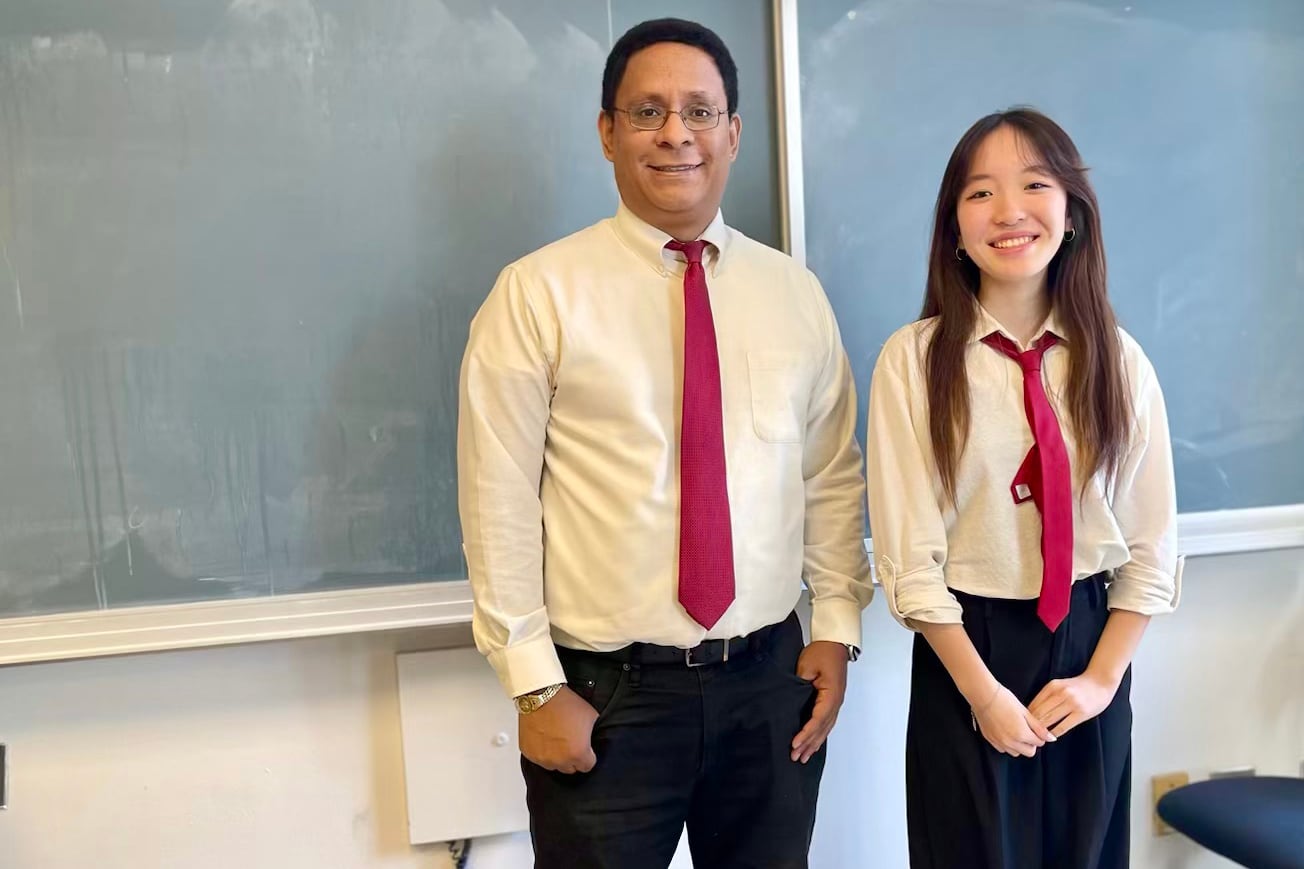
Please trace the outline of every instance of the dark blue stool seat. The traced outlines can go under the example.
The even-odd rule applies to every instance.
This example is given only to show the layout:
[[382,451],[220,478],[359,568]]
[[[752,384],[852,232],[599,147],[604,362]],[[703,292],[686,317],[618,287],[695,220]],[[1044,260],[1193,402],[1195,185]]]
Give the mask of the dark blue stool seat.
[[1157,810],[1160,817],[1175,829],[1214,852],[1252,869],[1304,869],[1304,779],[1268,777],[1236,777],[1199,782],[1173,790],[1159,800]]

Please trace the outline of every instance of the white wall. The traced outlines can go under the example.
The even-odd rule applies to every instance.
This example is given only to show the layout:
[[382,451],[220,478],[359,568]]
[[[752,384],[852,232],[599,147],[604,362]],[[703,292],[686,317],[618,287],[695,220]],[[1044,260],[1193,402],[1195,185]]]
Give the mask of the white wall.
[[435,849],[412,849],[407,842],[392,635],[374,634],[7,668],[0,671],[0,739],[8,743],[11,762],[9,810],[0,813],[0,866],[27,869],[118,869],[256,869],[260,867],[384,867],[396,869],[436,866]]
[[[363,869],[446,869],[444,848],[407,845],[394,652],[444,643],[429,632],[362,635],[0,669],[0,739],[11,747],[10,808],[0,814],[0,867],[7,869],[263,869]],[[1184,600],[1177,616],[1154,623],[1136,665],[1134,865],[1143,869],[1205,869],[1232,865],[1205,855],[1180,837],[1153,839],[1148,832],[1148,778],[1153,773],[1186,768],[1199,778],[1212,768],[1250,764],[1264,773],[1297,774],[1304,755],[1304,550],[1194,559],[1188,564]],[[909,635],[891,623],[880,600],[866,614],[866,657],[853,667],[850,694],[832,744],[811,864],[818,869],[905,866],[901,750],[907,694]],[[476,841],[469,864],[474,869],[518,869],[529,864],[527,839],[516,835]]]

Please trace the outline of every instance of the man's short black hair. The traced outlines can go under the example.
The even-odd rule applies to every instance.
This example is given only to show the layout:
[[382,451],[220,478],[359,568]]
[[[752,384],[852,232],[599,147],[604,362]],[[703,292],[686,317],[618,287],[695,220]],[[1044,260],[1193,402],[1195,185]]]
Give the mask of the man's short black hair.
[[603,77],[601,108],[609,114],[615,107],[614,102],[617,90],[623,78],[629,59],[638,52],[656,44],[670,42],[688,45],[705,51],[713,60],[722,78],[725,90],[728,114],[732,116],[737,112],[738,92],[737,67],[725,44],[715,32],[698,23],[676,18],[664,18],[640,23],[629,30],[617,40],[607,58]]

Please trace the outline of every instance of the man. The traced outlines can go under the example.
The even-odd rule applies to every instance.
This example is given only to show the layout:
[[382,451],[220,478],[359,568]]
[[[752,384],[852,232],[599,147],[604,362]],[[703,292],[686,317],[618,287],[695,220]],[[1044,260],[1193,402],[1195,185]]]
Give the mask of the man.
[[[686,822],[695,866],[806,867],[826,740],[844,696],[847,665],[860,641],[860,613],[872,594],[863,545],[863,485],[854,434],[855,390],[831,310],[815,278],[787,257],[726,227],[719,209],[740,136],[736,67],[719,37],[699,24],[666,18],[637,25],[615,44],[606,64],[598,131],[622,200],[614,216],[507,266],[473,323],[462,370],[459,430],[459,502],[475,605],[474,636],[519,709],[519,736],[537,867],[667,867]],[[812,591],[812,642],[805,647],[795,614],[802,577]]]

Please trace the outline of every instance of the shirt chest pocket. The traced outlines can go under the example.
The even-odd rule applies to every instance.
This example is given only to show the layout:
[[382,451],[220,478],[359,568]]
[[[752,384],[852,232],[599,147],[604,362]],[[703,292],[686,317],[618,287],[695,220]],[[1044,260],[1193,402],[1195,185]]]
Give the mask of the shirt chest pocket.
[[761,440],[772,443],[800,443],[803,439],[805,421],[810,400],[811,378],[811,364],[801,353],[783,352],[748,352],[749,384],[754,431]]

